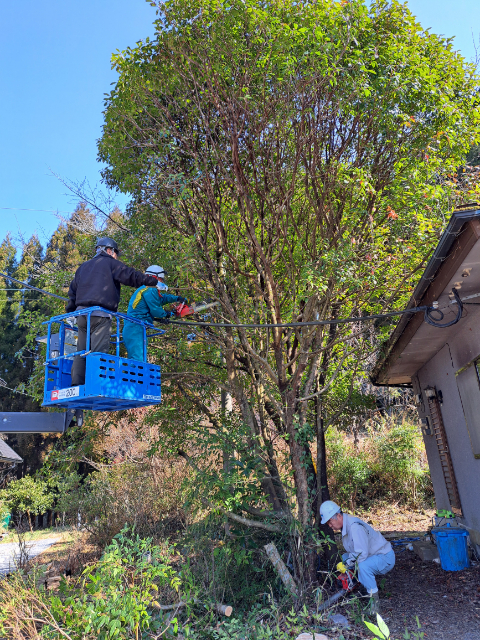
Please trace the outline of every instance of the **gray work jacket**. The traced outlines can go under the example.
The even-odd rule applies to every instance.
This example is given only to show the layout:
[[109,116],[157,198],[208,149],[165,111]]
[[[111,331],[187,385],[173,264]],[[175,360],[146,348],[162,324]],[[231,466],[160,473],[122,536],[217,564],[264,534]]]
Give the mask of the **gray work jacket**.
[[392,545],[384,538],[380,532],[376,531],[369,525],[358,518],[347,514],[343,514],[342,540],[344,548],[349,555],[347,563],[352,564],[366,560],[369,556],[386,554],[392,550]]

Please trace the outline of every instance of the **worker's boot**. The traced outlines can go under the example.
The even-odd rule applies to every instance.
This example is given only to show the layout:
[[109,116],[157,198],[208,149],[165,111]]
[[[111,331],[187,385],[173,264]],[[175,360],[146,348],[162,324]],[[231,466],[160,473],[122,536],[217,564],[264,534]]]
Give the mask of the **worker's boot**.
[[377,592],[371,594],[367,609],[369,614],[373,615],[380,614],[381,612],[381,608],[378,590]]

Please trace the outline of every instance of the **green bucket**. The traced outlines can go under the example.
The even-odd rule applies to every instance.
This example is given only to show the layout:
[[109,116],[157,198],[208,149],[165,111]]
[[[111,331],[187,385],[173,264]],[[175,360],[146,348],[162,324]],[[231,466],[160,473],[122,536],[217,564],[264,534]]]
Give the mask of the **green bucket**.
[[7,514],[3,516],[3,517],[0,521],[0,529],[8,529],[11,519],[11,513],[7,513]]

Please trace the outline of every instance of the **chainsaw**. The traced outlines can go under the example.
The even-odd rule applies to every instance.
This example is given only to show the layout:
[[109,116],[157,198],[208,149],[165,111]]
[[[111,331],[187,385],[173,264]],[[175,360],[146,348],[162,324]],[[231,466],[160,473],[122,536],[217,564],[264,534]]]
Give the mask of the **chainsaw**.
[[339,572],[337,579],[340,583],[342,588],[325,601],[318,609],[320,611],[325,610],[341,598],[354,590],[358,587],[358,582],[356,579],[352,570],[345,566],[343,562],[337,563],[337,569]]
[[172,306],[173,311],[175,312],[176,316],[182,318],[190,315],[199,313],[205,310],[215,306],[219,304],[218,302],[202,302],[200,303],[192,303],[192,305],[188,305],[184,303],[179,303]]

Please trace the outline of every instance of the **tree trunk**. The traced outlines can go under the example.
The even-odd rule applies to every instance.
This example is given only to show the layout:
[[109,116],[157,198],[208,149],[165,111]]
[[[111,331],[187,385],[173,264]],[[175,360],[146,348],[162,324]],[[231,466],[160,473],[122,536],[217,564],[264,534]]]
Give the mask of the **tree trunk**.
[[33,532],[32,522],[31,520],[31,516],[29,511],[27,511],[27,515],[30,529],[30,532]]
[[316,431],[317,439],[317,501],[318,505],[315,512],[315,518],[317,530],[321,537],[325,536],[332,540],[333,544],[324,546],[320,553],[320,559],[323,563],[326,570],[332,570],[335,566],[338,554],[338,549],[334,541],[334,532],[329,526],[321,524],[320,509],[321,503],[330,499],[330,495],[328,483],[324,421],[322,415],[322,405],[320,397],[318,395],[315,402]]

